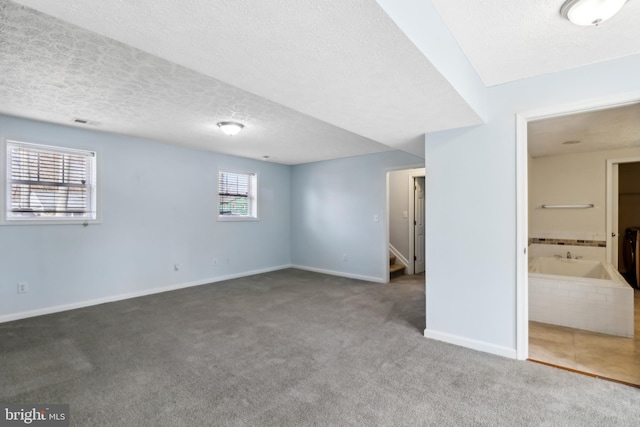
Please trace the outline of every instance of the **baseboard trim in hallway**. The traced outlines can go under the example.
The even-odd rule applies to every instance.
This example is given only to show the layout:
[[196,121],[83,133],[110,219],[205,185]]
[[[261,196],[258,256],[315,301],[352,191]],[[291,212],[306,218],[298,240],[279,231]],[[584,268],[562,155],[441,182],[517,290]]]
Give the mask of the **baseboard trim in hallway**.
[[527,361],[548,366],[551,367],[567,371],[595,378],[617,383],[625,385],[631,387],[640,389],[640,385],[635,384],[595,374],[587,372],[565,367],[546,362],[533,359],[527,359]]

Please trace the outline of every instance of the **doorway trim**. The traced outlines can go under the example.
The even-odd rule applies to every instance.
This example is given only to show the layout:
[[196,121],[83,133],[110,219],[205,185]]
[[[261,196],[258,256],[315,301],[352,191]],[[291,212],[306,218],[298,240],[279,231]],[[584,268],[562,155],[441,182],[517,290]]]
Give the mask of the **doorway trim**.
[[528,150],[527,127],[529,121],[601,110],[640,103],[640,91],[622,94],[536,109],[528,110],[516,113],[516,226],[516,358],[520,360],[527,360],[529,351],[528,316],[528,208]]
[[[409,213],[408,217],[409,231],[408,229],[409,237],[409,256],[407,269],[407,273],[412,276],[415,272],[415,239],[414,241],[415,230],[415,179],[421,177],[426,179],[426,174],[424,168],[415,168],[424,170],[412,172],[408,176],[409,206]],[[425,196],[424,203],[426,203],[426,191]]]
[[[614,181],[613,170],[615,165],[626,163],[633,163],[640,162],[640,157],[627,157],[629,158],[609,159],[607,160],[606,171],[606,240],[606,262],[613,264],[613,258],[614,246],[612,240],[612,233],[617,233],[617,230],[613,230],[613,209],[614,203],[619,203],[617,195],[613,192]],[[620,255],[618,254],[617,263]],[[619,209],[615,210],[619,213]]]
[[[390,209],[390,195],[389,180],[390,172],[414,169],[422,169],[423,172],[416,176],[425,176],[426,174],[425,163],[421,164],[384,168],[385,189],[385,208],[382,222],[385,232],[384,254],[384,259],[386,259],[385,266],[385,279],[384,283],[390,283],[389,274],[389,264],[388,260],[390,237],[389,229],[390,225],[389,213]],[[413,179],[410,175],[409,179],[413,184]],[[413,194],[413,187],[411,187],[411,194]],[[425,193],[425,204],[426,202],[426,191]],[[409,197],[410,201],[411,197]]]

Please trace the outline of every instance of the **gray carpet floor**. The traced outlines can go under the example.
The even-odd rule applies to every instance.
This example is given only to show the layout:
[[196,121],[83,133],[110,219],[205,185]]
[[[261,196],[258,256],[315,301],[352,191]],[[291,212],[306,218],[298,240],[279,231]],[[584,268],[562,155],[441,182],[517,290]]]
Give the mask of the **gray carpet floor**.
[[0,324],[0,403],[69,403],[73,426],[195,426],[224,425],[285,426],[330,425],[459,426],[463,425],[546,426],[640,426],[640,390],[529,362],[509,360],[424,338],[424,284],[404,277],[386,286],[292,269],[7,323]]

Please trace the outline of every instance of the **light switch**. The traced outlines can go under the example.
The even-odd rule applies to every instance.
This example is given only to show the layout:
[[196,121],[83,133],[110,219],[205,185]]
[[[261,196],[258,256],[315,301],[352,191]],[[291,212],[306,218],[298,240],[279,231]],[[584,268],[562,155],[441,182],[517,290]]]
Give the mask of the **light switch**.
[[403,211],[403,218],[408,218],[408,213],[407,211]]

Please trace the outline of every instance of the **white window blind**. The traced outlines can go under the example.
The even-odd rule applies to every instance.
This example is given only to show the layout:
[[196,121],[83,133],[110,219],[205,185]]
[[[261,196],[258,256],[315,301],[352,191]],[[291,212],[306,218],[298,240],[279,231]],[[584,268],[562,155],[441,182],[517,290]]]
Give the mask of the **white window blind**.
[[257,180],[255,174],[250,174],[236,173],[220,171],[218,184],[219,208],[219,217],[257,218],[256,188]]
[[95,189],[96,165],[94,152],[7,141],[7,191],[6,220],[71,219],[96,219],[96,198]]

